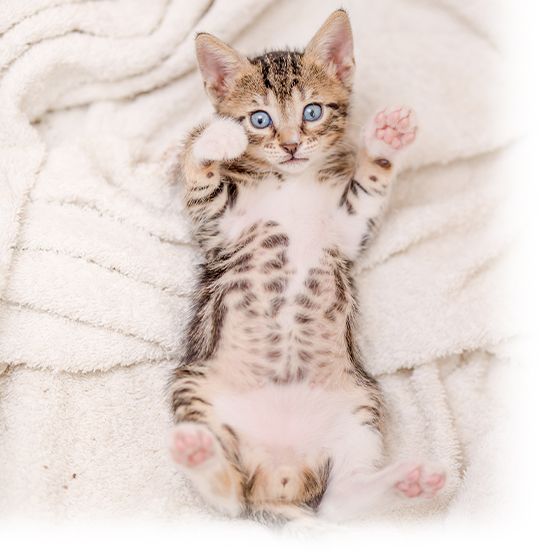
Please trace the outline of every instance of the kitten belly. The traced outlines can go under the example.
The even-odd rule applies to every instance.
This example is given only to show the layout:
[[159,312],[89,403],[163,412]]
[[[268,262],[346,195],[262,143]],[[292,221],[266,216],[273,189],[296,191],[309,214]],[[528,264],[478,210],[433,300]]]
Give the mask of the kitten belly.
[[331,218],[337,206],[336,193],[326,185],[307,181],[305,177],[297,177],[281,183],[271,179],[254,189],[241,192],[235,207],[222,221],[221,228],[227,246],[234,247],[249,231],[253,231],[251,243],[236,258],[244,265],[227,271],[224,283],[242,287],[229,295],[214,366],[225,373],[235,367],[235,378],[251,385],[271,380],[278,382],[312,380],[324,384],[340,376],[348,366],[345,337],[347,316],[350,311],[352,295],[344,284],[346,276],[340,269],[343,260],[336,254],[337,240]]
[[[213,361],[214,367],[228,376],[235,371],[232,382],[255,386],[270,381],[283,383],[293,381],[311,381],[326,386],[337,382],[349,366],[345,338],[346,320],[349,303],[340,304],[335,301],[335,279],[324,263],[309,272],[306,280],[301,281],[282,269],[276,271],[272,278],[265,274],[251,278],[250,290],[245,293],[234,294],[228,303],[217,352]],[[266,288],[274,285],[272,293]],[[290,290],[292,281],[297,287]],[[332,311],[334,306],[339,306],[337,311]]]
[[215,410],[220,421],[232,427],[236,433],[242,434],[246,442],[255,447],[265,447],[269,450],[277,449],[279,453],[288,448],[301,455],[337,446],[337,439],[342,442],[348,438],[348,426],[355,424],[352,412],[359,404],[359,400],[346,392],[334,392],[304,383],[283,385],[270,385],[243,392],[220,393],[215,399]]

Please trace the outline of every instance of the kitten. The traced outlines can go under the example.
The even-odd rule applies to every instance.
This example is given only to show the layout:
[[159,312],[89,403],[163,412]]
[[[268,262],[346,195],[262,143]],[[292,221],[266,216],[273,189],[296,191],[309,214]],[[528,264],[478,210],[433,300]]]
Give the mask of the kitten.
[[206,257],[200,272],[194,315],[187,333],[188,349],[172,383],[172,405],[176,424],[170,450],[175,461],[184,467],[200,493],[213,507],[232,516],[273,512],[288,517],[315,512],[329,519],[343,519],[364,514],[394,496],[433,496],[444,484],[446,475],[419,462],[383,467],[383,400],[378,384],[367,374],[356,347],[354,322],[357,308],[352,278],[353,265],[374,234],[386,205],[401,150],[416,139],[413,111],[403,108],[380,112],[368,121],[356,148],[346,136],[354,64],[352,35],[348,15],[339,9],[328,18],[304,51],[275,51],[249,60],[213,36],[202,32],[196,39],[196,52],[205,87],[217,113],[208,123],[190,132],[180,158],[180,172],[186,187],[186,205],[194,225],[194,234]]

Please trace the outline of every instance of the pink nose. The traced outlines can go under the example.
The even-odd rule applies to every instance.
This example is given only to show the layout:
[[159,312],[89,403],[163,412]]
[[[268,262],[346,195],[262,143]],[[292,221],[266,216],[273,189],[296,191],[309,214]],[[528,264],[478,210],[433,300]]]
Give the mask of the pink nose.
[[295,143],[290,143],[288,144],[282,144],[282,148],[291,155],[293,156],[297,150],[299,146],[299,144]]
[[288,484],[289,479],[285,477],[281,479],[281,482],[282,486],[286,486],[287,482]]

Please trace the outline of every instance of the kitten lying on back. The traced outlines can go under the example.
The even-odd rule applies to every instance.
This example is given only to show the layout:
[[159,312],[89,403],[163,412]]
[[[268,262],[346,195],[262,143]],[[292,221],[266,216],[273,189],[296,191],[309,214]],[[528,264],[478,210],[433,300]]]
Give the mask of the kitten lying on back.
[[354,328],[356,305],[352,279],[353,264],[373,236],[386,206],[400,151],[416,139],[413,113],[404,107],[378,113],[368,120],[356,148],[346,136],[354,62],[351,29],[347,14],[340,9],[330,16],[303,52],[292,51],[270,52],[250,60],[209,34],[199,34],[196,40],[197,55],[206,90],[218,113],[206,124],[190,132],[179,163],[186,188],[186,204],[206,260],[201,270],[194,314],[188,332],[188,349],[180,367],[174,372],[172,403],[176,425],[172,439],[172,454],[207,501],[216,508],[231,515],[271,512],[291,516],[314,511],[327,518],[346,518],[365,514],[392,497],[433,496],[445,483],[445,474],[419,462],[383,466],[383,403],[378,384],[366,373],[356,347]]

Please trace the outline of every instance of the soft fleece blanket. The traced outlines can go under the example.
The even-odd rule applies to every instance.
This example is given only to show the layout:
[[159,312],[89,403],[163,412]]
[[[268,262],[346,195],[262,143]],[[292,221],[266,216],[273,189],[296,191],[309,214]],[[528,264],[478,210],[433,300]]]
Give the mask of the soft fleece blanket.
[[[340,0],[125,0],[86,2],[71,0],[7,0],[0,7],[0,507],[1,515],[92,516],[122,515],[182,519],[209,515],[169,459],[166,446],[170,420],[166,391],[169,373],[179,357],[197,257],[182,208],[180,189],[166,181],[162,155],[190,126],[211,113],[195,65],[193,39],[197,30],[212,32],[248,53],[288,45],[302,48],[328,14],[341,5]],[[394,513],[415,518],[438,514],[447,518],[483,510],[494,500],[496,379],[505,371],[503,350],[512,334],[501,277],[511,237],[498,218],[507,196],[508,145],[517,133],[501,115],[508,83],[501,77],[505,59],[488,13],[495,2],[448,0],[350,0],[342,2],[353,22],[357,61],[355,127],[377,108],[397,102],[415,106],[422,129],[398,184],[382,233],[360,265],[358,283],[362,314],[361,345],[368,365],[385,390],[390,410],[389,458],[422,456],[441,463],[449,470],[449,486],[438,500],[427,504],[411,502]]]

